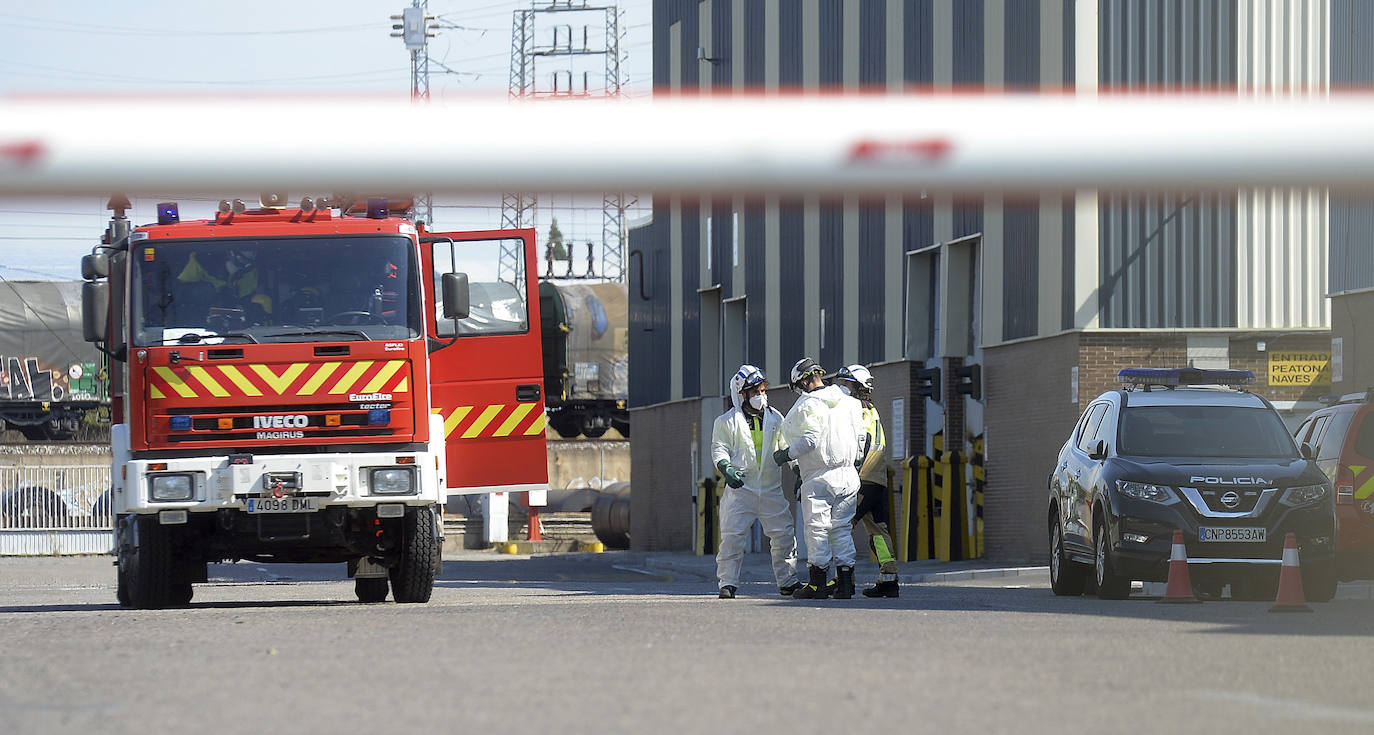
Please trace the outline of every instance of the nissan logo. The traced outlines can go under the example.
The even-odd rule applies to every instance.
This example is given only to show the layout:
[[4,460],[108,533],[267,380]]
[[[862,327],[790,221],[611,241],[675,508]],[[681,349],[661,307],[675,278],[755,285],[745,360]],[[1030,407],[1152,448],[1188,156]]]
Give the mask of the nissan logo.
[[1228,508],[1234,508],[1238,506],[1240,499],[1240,497],[1238,493],[1234,491],[1228,491],[1221,496],[1220,501]]

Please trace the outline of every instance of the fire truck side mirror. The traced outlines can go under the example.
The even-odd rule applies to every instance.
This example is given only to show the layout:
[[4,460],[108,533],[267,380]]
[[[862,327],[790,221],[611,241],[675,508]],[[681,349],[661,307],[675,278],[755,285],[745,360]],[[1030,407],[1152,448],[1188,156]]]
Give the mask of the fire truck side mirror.
[[108,332],[109,310],[109,287],[107,281],[87,281],[82,284],[82,318],[83,336],[86,342],[107,342]]
[[110,260],[108,255],[104,253],[96,253],[83,256],[81,263],[82,278],[88,280],[95,280],[108,277],[110,270]]
[[470,302],[469,281],[466,273],[447,273],[442,275],[443,316],[447,319],[464,319],[469,316],[470,308]]

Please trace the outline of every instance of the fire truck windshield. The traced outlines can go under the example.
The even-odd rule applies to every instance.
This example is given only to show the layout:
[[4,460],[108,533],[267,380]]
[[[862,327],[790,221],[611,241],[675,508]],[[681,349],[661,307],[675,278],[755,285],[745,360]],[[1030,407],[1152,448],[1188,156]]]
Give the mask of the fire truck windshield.
[[132,319],[134,343],[138,346],[235,341],[260,342],[417,338],[422,332],[422,313],[413,240],[402,236],[143,241],[132,248]]

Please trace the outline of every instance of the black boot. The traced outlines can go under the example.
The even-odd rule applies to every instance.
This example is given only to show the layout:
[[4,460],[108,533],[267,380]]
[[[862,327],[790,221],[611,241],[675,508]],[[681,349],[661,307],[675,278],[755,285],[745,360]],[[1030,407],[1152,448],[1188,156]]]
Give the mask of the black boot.
[[786,586],[780,587],[779,589],[779,593],[784,596],[791,596],[804,585],[798,581]]
[[727,585],[720,588],[718,596],[721,599],[734,599],[736,596],[736,587],[731,585]]
[[899,585],[896,579],[891,580],[877,582],[874,586],[863,589],[863,596],[871,598],[897,598],[899,595]]
[[837,599],[851,599],[854,595],[855,587],[852,566],[837,566],[837,581],[834,596]]
[[822,567],[809,566],[809,582],[796,590],[792,594],[793,599],[826,599],[830,593],[826,583],[827,569]]

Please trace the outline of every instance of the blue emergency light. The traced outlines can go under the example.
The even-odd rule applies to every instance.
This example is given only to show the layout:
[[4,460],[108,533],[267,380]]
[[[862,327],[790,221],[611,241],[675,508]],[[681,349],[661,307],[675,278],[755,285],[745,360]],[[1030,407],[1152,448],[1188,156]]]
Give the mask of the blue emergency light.
[[1251,371],[1244,370],[1185,368],[1132,368],[1120,370],[1118,374],[1119,381],[1123,384],[1139,386],[1161,386],[1170,388],[1191,385],[1248,385],[1254,383],[1255,377]]
[[368,411],[367,421],[369,425],[385,425],[390,423],[390,411],[387,409],[372,409]]
[[184,431],[192,429],[192,417],[187,415],[176,415],[170,417],[169,422],[171,430],[178,431]]
[[165,225],[179,223],[179,210],[177,202],[164,202],[157,204],[157,221],[159,225]]
[[389,214],[389,204],[388,199],[381,197],[371,197],[367,199],[367,218],[380,219],[387,218]]

